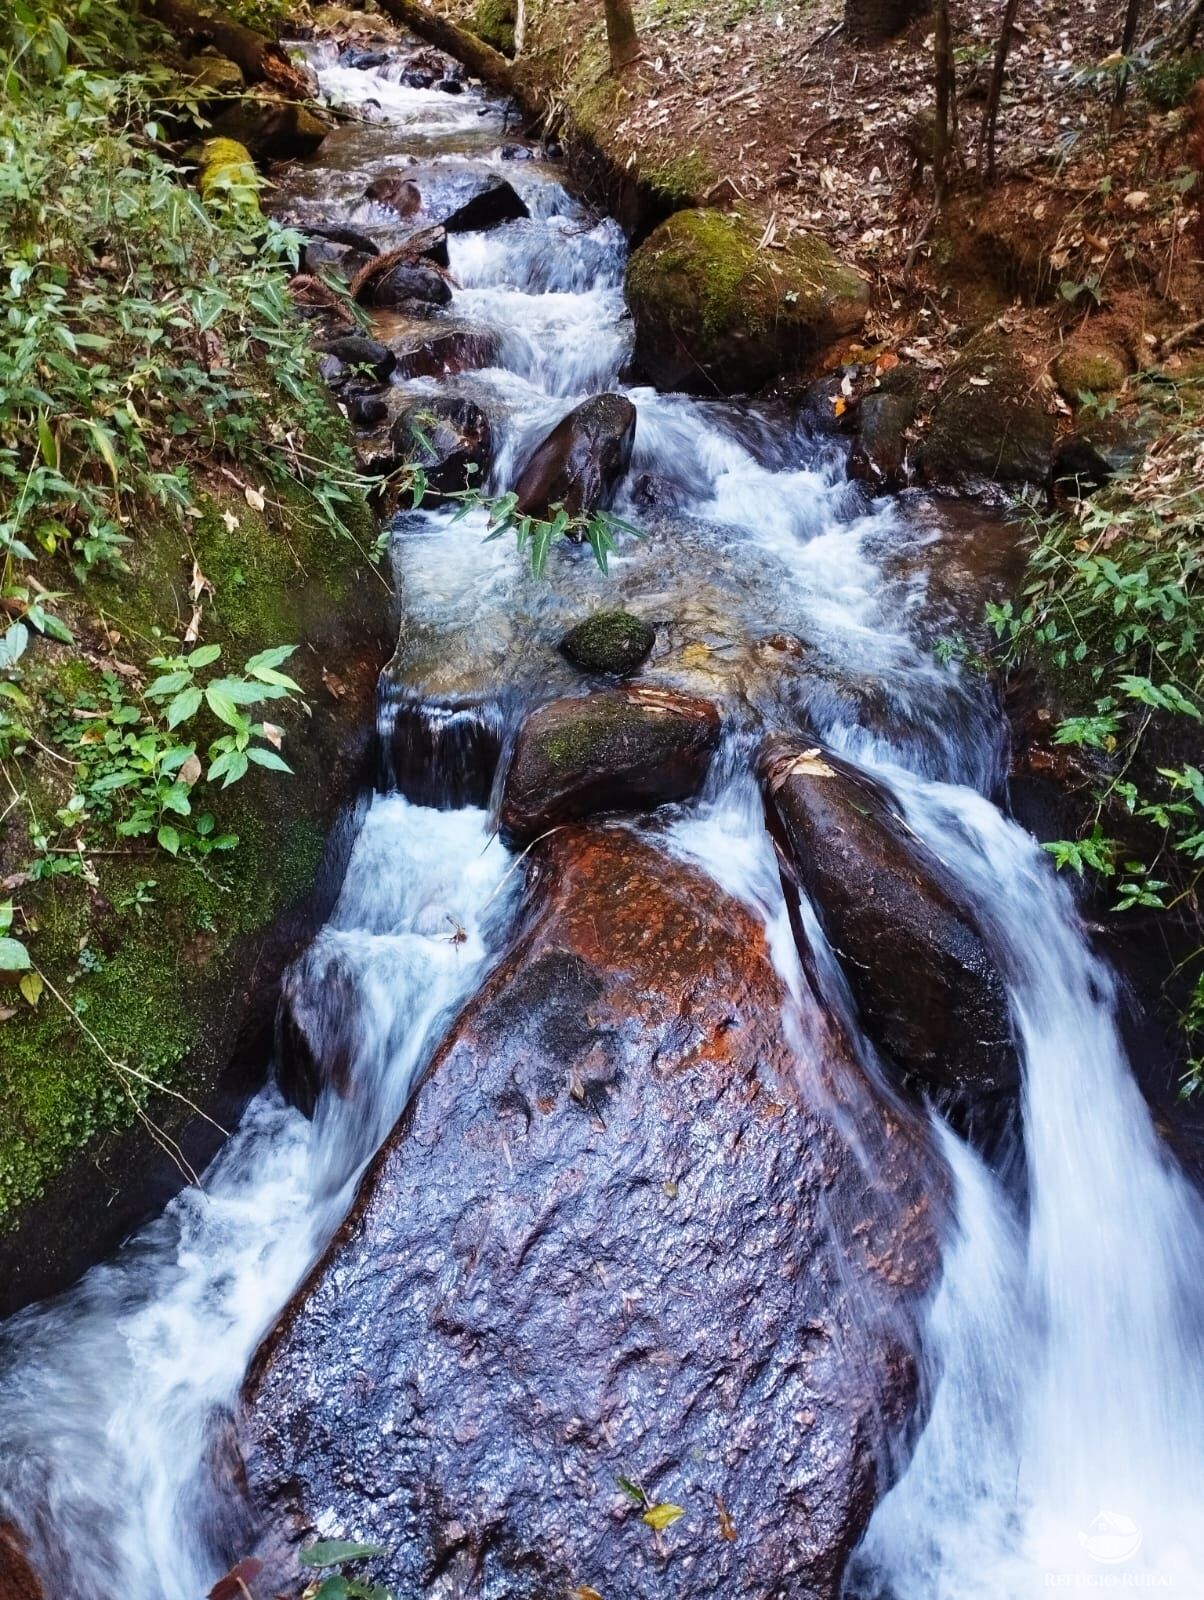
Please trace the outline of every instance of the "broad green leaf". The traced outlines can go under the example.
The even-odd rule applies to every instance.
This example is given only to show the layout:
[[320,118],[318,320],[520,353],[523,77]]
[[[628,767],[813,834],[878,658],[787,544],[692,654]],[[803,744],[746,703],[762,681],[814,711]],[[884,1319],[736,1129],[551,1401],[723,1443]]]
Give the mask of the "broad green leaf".
[[313,1568],[321,1568],[340,1565],[350,1562],[384,1554],[384,1546],[353,1541],[329,1540],[315,1543],[300,1552],[298,1558],[301,1565]]
[[18,622],[12,624],[0,638],[0,671],[12,668],[25,652],[29,641],[29,632],[24,623]]
[[247,661],[244,669],[248,674],[264,668],[270,669],[278,667],[296,651],[296,645],[274,647],[258,653]]
[[177,694],[168,706],[166,712],[167,727],[172,730],[181,723],[191,718],[200,707],[202,700],[202,691],[194,685]]
[[228,725],[237,729],[242,727],[245,720],[230,695],[218,684],[209,684],[205,690],[205,700],[216,717]]
[[186,658],[189,668],[194,672],[213,663],[221,656],[221,646],[214,644],[202,646],[195,650]]
[[21,942],[10,937],[0,937],[0,971],[25,971],[31,967],[29,952]]
[[157,832],[157,840],[160,846],[174,856],[178,854],[180,843],[180,837],[176,828],[168,824],[161,824]]
[[313,1600],[351,1600],[353,1593],[349,1580],[341,1574],[331,1574],[322,1581],[313,1596]]
[[148,686],[146,693],[149,698],[160,699],[177,693],[191,683],[191,673],[185,670],[178,670],[159,677]]
[[278,755],[273,751],[256,747],[247,751],[249,760],[267,769],[291,774],[293,769]]

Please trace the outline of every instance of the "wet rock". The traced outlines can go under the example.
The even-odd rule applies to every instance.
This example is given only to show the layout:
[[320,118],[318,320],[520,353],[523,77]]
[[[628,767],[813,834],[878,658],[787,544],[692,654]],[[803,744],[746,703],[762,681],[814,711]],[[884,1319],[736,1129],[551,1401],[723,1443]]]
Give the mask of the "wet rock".
[[365,258],[374,258],[380,255],[379,247],[369,236],[357,230],[337,224],[323,224],[295,221],[287,215],[282,219],[288,225],[313,238],[321,239],[344,245]]
[[353,249],[348,245],[325,239],[312,239],[303,246],[301,257],[301,268],[304,273],[320,277],[333,274],[349,283],[371,258]]
[[353,426],[360,428],[374,428],[385,420],[388,414],[388,404],[384,396],[363,394],[350,396],[346,402],[348,417]]
[[565,657],[584,671],[620,675],[636,671],[646,659],[655,643],[655,631],[649,624],[627,611],[598,611],[571,629],[561,641],[559,648]]
[[1072,499],[1082,498],[1105,486],[1114,475],[1115,468],[1090,439],[1080,435],[1068,435],[1059,439],[1053,457],[1052,478],[1055,491]]
[[339,52],[338,61],[339,66],[362,70],[370,70],[388,65],[394,57],[389,49],[357,46],[346,46]]
[[797,367],[836,338],[861,326],[868,304],[867,285],[817,238],[794,238],[783,251],[758,249],[762,225],[753,218],[742,219],[710,209],[681,210],[656,229],[630,258],[625,284],[635,327],[635,358],[660,388],[732,392],[759,388],[781,372]]
[[21,1534],[11,1523],[0,1521],[0,1597],[4,1600],[50,1600],[29,1561]]
[[389,345],[397,359],[397,375],[403,379],[451,375],[495,365],[498,353],[497,336],[492,331],[470,325],[440,321],[433,323],[411,323],[404,328],[390,330],[388,334]]
[[521,843],[559,824],[604,811],[653,809],[660,804],[688,799],[700,790],[719,738],[721,717],[711,701],[669,690],[626,688],[552,701],[530,714],[521,726],[503,788],[499,822],[504,838]]
[[381,731],[385,789],[396,789],[414,804],[443,809],[488,806],[502,749],[503,725],[497,704],[480,696],[415,694],[404,685],[386,676],[382,681]]
[[386,383],[398,364],[396,356],[388,346],[377,340],[358,335],[349,335],[328,341],[323,348],[322,373],[328,383],[334,384],[368,372],[379,383]]
[[569,413],[535,449],[522,469],[515,487],[519,512],[545,518],[552,506],[561,505],[573,517],[609,507],[630,462],[636,427],[636,409],[626,397],[609,393],[592,397]]
[[444,220],[443,225],[448,233],[479,231],[486,230],[505,222],[529,217],[528,207],[507,180],[495,177],[483,188],[455,210]]
[[353,972],[336,957],[327,957],[318,945],[284,975],[276,1016],[274,1046],[275,1076],[284,1100],[312,1118],[320,1094],[327,1089],[345,1095],[356,1053],[359,1019],[356,1013],[357,988]]
[[864,396],[858,408],[858,432],[850,453],[849,464],[850,476],[866,483],[876,490],[894,492],[907,486],[907,432],[916,417],[919,405],[919,385],[913,381],[884,386]]
[[213,135],[238,141],[246,146],[257,160],[304,158],[314,154],[330,131],[327,123],[303,106],[291,101],[256,97],[246,99],[222,112],[213,122]]
[[906,828],[891,792],[833,754],[790,741],[772,741],[764,752],[762,770],[771,820],[841,962],[869,1036],[925,1088],[979,1096],[1014,1088],[1019,1078],[1005,985],[973,911],[947,868]]
[[1054,419],[1047,415],[1032,376],[1003,340],[989,336],[974,340],[946,376],[924,440],[917,453],[917,467],[926,483],[961,488],[986,480],[1002,484],[1045,483],[1049,475],[1054,434]]
[[643,511],[664,511],[676,509],[685,503],[685,496],[680,486],[665,477],[649,473],[642,473],[633,483],[631,492],[634,502]]
[[471,487],[481,487],[492,459],[493,445],[490,421],[480,406],[468,398],[440,395],[424,397],[401,410],[392,427],[391,440],[397,462],[422,468],[429,488],[438,494],[455,493]]
[[450,78],[438,81],[434,85],[435,90],[452,95],[458,95],[464,93],[464,85],[459,79]]
[[370,278],[361,277],[354,293],[361,304],[386,308],[416,303],[434,306],[446,305],[451,301],[452,291],[446,277],[427,261],[413,258],[408,257],[393,262]]
[[529,146],[513,143],[502,145],[498,152],[499,159],[503,161],[526,161],[535,159],[536,153],[534,149]]
[[[918,1122],[880,1102],[813,1007],[794,1054],[780,1022],[787,999],[759,919],[698,870],[622,829],[572,829],[540,848],[533,896],[518,943],[455,1023],[411,1107],[377,1158],[339,1235],[258,1355],[244,1393],[243,1450],[263,1544],[265,1593],[294,1592],[296,1547],[321,1520],[323,1534],[369,1538],[385,1548],[376,1576],[401,1594],[465,1593],[539,1600],[592,1590],[633,1600],[774,1600],[783,1595],[836,1600],[845,1563],[891,1473],[916,1405],[915,1327],[936,1272],[947,1182]],[[616,1484],[621,1475],[685,1514],[658,1538]]]
[[421,209],[422,199],[419,187],[411,180],[391,173],[374,179],[365,189],[363,198],[390,207],[402,217],[411,216]]

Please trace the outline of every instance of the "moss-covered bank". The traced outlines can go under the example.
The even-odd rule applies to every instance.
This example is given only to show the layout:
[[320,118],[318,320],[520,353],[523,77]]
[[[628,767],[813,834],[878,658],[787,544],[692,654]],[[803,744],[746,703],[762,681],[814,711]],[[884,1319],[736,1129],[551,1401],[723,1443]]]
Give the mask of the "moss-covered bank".
[[[0,1031],[0,1230],[0,1314],[65,1282],[155,1208],[221,1137],[193,1108],[227,1123],[265,1071],[276,987],[282,967],[318,926],[332,903],[350,830],[345,826],[367,767],[376,678],[391,642],[391,597],[366,553],[376,530],[365,508],[351,536],[339,540],[299,484],[272,489],[261,513],[229,482],[214,477],[202,499],[200,519],[163,519],[140,530],[127,579],[112,582],[104,609],[115,645],[95,638],[81,649],[41,641],[29,682],[45,720],[101,696],[113,662],[151,641],[164,616],[188,616],[197,570],[208,582],[202,636],[235,665],[270,640],[299,646],[289,665],[304,701],[274,703],[291,778],[255,769],[220,798],[216,830],[238,836],[238,847],[199,858],[174,857],[142,841],[92,856],[88,876],[61,876],[24,888],[22,902],[44,989],[35,1009],[16,995]],[[48,752],[5,771],[19,787],[27,837],[63,803],[73,784],[71,768]],[[4,859],[18,860],[23,846],[9,826]]]

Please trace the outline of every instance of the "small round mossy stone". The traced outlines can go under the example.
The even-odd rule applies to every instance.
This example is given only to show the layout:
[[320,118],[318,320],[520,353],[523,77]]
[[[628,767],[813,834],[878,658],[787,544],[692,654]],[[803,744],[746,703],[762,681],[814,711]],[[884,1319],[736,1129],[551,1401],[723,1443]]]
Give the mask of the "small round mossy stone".
[[560,651],[575,665],[584,671],[617,674],[625,674],[636,670],[648,656],[655,641],[655,631],[649,624],[629,613],[622,611],[597,612],[574,627],[561,641]]

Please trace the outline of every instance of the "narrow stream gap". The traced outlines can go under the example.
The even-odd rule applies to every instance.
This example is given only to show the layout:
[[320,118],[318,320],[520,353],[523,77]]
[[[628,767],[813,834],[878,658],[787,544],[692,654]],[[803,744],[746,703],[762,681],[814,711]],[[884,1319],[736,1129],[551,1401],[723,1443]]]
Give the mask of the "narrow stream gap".
[[[994,521],[914,495],[872,501],[845,476],[844,447],[822,413],[767,401],[703,400],[630,384],[621,230],[568,193],[558,163],[517,139],[507,108],[470,86],[455,94],[403,84],[404,61],[357,70],[320,43],[310,47],[325,96],[368,117],[329,136],[317,161],[285,174],[280,206],[299,224],[342,222],[390,248],[397,212],[363,196],[372,181],[396,173],[417,183],[429,213],[443,216],[497,174],[514,186],[529,216],[448,239],[454,295],[440,320],[468,330],[491,359],[453,375],[394,379],[389,406],[446,395],[473,401],[488,416],[494,447],[486,488],[505,492],[534,447],[573,406],[605,390],[625,394],[637,411],[635,446],[614,510],[646,533],[623,541],[605,577],[584,547],[555,550],[543,581],[531,578],[508,538],[485,542],[486,514],[433,505],[395,518],[391,553],[404,623],[378,698],[383,771],[332,920],[292,975],[290,991],[344,1034],[345,1082],[306,1119],[271,1085],[258,1096],[202,1183],[72,1291],[0,1328],[0,1518],[21,1527],[54,1600],[200,1600],[238,1552],[228,1509],[230,1419],[252,1355],[349,1210],[360,1179],[457,1013],[505,953],[521,916],[523,873],[496,834],[494,769],[531,709],[583,687],[557,641],[592,609],[626,607],[657,629],[640,685],[706,697],[721,708],[724,735],[701,795],[628,828],[637,845],[693,864],[761,928],[784,996],[780,1032],[802,1061],[829,1027],[890,1117],[898,1100],[807,895],[788,904],[754,771],[766,733],[814,740],[881,784],[973,911],[1004,980],[1023,1070],[1019,1119],[976,1147],[933,1111],[925,1135],[951,1190],[938,1285],[924,1311],[917,1354],[928,1411],[897,1482],[879,1501],[843,1582],[860,1600],[1027,1600],[1048,1586],[1099,1585],[1115,1550],[1134,1584],[1204,1595],[1199,1453],[1204,1430],[1204,1220],[1199,1199],[1161,1146],[1122,1050],[1113,977],[1090,948],[1070,897],[1031,838],[1006,815],[1005,730],[986,683],[936,659],[935,641],[974,628],[1008,553]],[[833,1067],[833,1122],[847,1110],[857,1158],[872,1169],[877,1148]],[[781,1589],[701,1586],[697,1593],[820,1593],[783,1575]],[[620,1579],[604,1595],[691,1592]],[[323,1533],[350,1533],[331,1506],[313,1507]],[[403,336],[405,320],[380,313],[381,337]],[[507,1593],[448,1581],[429,1593]],[[800,965],[798,927],[812,955]]]

